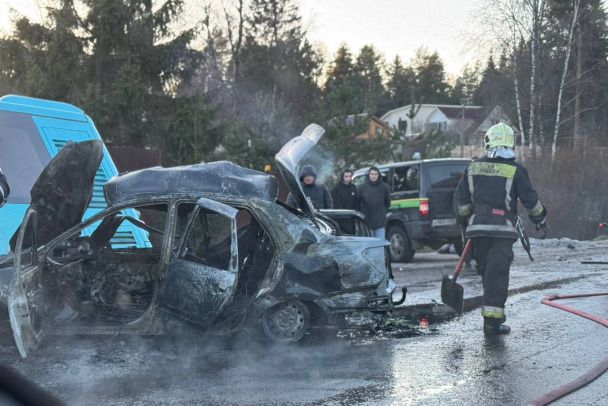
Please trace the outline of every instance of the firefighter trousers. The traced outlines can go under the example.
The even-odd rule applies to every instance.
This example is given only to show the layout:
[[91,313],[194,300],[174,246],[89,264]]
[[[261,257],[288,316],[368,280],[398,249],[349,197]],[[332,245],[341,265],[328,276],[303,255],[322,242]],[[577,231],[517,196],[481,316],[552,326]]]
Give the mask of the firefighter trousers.
[[[506,238],[486,237],[472,237],[474,259],[476,260],[478,274],[482,276],[484,294],[483,297],[483,308],[497,308],[504,316],[504,306],[508,296],[509,275],[510,267],[514,257],[513,250],[513,245],[516,240]],[[500,317],[497,313],[494,317]]]

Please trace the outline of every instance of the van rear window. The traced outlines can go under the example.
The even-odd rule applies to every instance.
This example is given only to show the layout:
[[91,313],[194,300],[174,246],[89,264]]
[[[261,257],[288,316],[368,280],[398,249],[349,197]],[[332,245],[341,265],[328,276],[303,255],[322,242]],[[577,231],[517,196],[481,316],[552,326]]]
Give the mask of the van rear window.
[[415,191],[419,190],[419,165],[415,164],[417,165],[407,166],[395,167],[393,171],[393,192]]
[[467,164],[466,163],[455,165],[438,165],[429,167],[429,184],[431,188],[455,188],[463,175]]
[[4,111],[0,111],[0,167],[7,178],[11,191],[8,203],[17,203],[30,204],[30,190],[41,171],[50,160],[50,156],[30,115],[26,114]]

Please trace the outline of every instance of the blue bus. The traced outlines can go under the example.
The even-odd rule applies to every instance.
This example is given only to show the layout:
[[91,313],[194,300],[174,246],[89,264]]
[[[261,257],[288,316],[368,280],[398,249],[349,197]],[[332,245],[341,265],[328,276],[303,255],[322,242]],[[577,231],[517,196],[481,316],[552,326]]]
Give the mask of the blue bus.
[[[9,252],[9,240],[20,224],[26,210],[30,203],[30,190],[43,168],[67,141],[81,141],[101,138],[92,120],[81,109],[66,103],[14,95],[7,95],[0,98],[0,167],[8,180],[11,192],[6,204],[0,209],[0,256]],[[107,150],[104,145],[104,155],[100,166],[96,173],[92,199],[83,218],[87,218],[106,208],[103,192],[103,184],[118,172]],[[118,229],[120,240],[113,240],[112,245],[124,247],[144,247],[151,246],[145,233],[140,229],[128,224],[124,224]],[[82,232],[88,236],[95,228],[96,223]],[[138,213],[131,213],[124,213],[138,218]]]

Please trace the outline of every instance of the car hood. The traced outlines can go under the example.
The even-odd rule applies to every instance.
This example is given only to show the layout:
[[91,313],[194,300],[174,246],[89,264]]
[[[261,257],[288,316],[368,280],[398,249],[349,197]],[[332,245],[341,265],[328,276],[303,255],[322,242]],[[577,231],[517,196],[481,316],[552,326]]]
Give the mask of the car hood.
[[[88,141],[76,142],[68,141],[49,162],[38,177],[30,192],[31,199],[29,204],[37,206],[38,222],[38,245],[43,245],[68,229],[80,223],[92,197],[95,175],[100,165],[103,155],[103,142],[99,140],[86,140]],[[19,230],[17,230],[10,240],[10,246],[13,251]]]
[[316,124],[311,124],[304,129],[300,136],[295,137],[282,147],[275,157],[277,164],[290,192],[294,198],[298,207],[308,217],[314,221],[315,219],[314,210],[312,205],[306,197],[302,188],[298,177],[299,169],[299,164],[302,159],[317,143],[326,130]]

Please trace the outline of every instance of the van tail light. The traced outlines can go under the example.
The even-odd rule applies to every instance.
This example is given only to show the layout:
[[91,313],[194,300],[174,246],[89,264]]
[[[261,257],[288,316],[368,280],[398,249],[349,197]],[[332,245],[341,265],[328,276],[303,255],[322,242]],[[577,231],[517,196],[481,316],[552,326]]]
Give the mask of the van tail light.
[[428,199],[420,199],[419,204],[419,209],[420,215],[428,215],[429,213],[429,206]]

